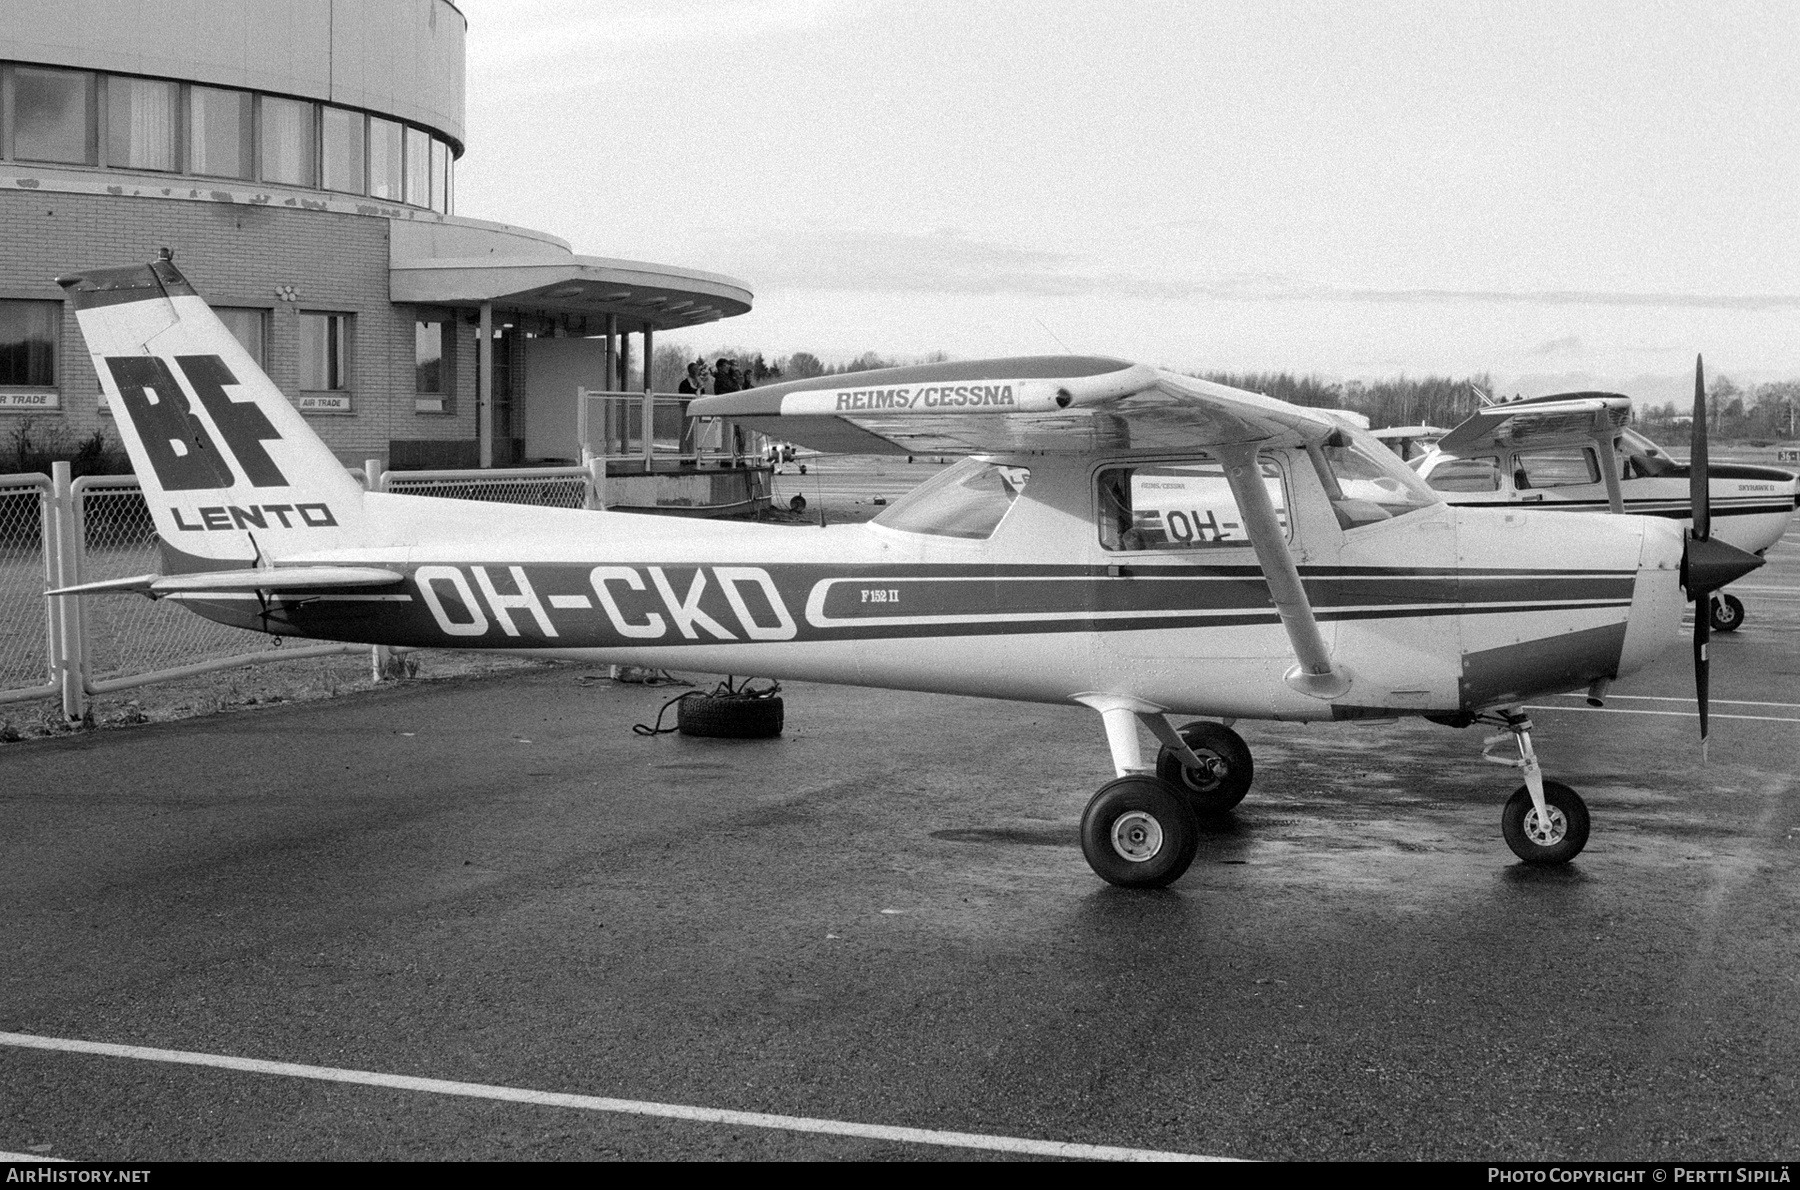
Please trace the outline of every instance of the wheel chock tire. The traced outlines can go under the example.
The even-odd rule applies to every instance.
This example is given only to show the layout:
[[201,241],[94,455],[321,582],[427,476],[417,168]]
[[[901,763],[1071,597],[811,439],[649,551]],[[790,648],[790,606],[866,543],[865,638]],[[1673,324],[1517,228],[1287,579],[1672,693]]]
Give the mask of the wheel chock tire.
[[696,694],[682,699],[677,706],[677,726],[680,734],[699,737],[739,739],[759,739],[780,736],[784,725],[784,704],[780,695],[759,697],[735,694],[720,695]]

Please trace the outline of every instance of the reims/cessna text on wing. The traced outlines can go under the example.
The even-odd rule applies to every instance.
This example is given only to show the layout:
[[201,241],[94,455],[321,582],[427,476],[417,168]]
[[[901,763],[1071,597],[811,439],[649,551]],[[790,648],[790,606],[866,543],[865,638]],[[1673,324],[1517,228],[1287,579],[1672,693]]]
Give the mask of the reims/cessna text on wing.
[[[1200,816],[1235,806],[1252,782],[1251,754],[1229,723],[1240,718],[1330,722],[1422,716],[1450,725],[1494,724],[1515,741],[1524,782],[1505,805],[1504,835],[1528,863],[1562,863],[1584,847],[1589,816],[1575,791],[1541,777],[1522,701],[1549,692],[1598,687],[1649,662],[1674,636],[1684,601],[1760,563],[1662,519],[1449,507],[1384,447],[1331,415],[1109,358],[1060,357],[951,363],[789,383],[696,401],[695,407],[817,450],[968,455],[867,525],[791,527],[490,505],[362,491],[169,261],[63,278],[156,522],[166,574],[72,588],[66,593],[127,590],[179,600],[203,617],[261,632],[387,645],[497,649],[543,656],[1085,705],[1100,714],[1118,777],[1094,795],[1082,819],[1082,848],[1097,874],[1120,886],[1156,887],[1177,879],[1193,858]],[[1161,743],[1154,759],[1141,751],[1140,727]],[[1206,716],[1177,730],[1169,716]]]
[[[1448,432],[1414,465],[1423,479],[1453,505],[1535,504],[1552,511],[1609,511],[1661,517],[1684,523],[1691,521],[1691,471],[1629,425],[1630,398],[1619,394],[1581,391],[1487,406]],[[1708,466],[1708,499],[1714,537],[1758,557],[1780,540],[1800,501],[1800,477],[1789,471],[1763,466],[1718,463]],[[1715,589],[1709,603],[1712,629],[1732,632],[1744,622],[1744,607],[1736,597]]]

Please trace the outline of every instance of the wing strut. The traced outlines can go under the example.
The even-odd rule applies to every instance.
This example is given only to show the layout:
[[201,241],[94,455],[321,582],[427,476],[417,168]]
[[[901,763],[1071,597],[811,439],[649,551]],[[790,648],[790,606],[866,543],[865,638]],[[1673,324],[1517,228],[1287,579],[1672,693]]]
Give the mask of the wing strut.
[[1600,462],[1603,480],[1607,491],[1610,512],[1616,515],[1624,513],[1617,443],[1619,432],[1612,425],[1606,409],[1602,407],[1595,410],[1592,432]]
[[1349,690],[1353,679],[1347,670],[1333,665],[1262,477],[1255,443],[1219,447],[1218,451],[1225,464],[1226,477],[1244,519],[1247,532],[1298,662],[1284,677],[1293,689],[1318,699],[1338,698]]

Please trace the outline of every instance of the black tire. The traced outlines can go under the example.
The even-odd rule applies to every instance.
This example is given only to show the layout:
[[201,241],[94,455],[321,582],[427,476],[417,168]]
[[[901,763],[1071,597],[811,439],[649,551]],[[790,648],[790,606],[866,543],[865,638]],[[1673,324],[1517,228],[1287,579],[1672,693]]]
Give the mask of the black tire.
[[1560,783],[1546,780],[1543,784],[1546,803],[1550,811],[1551,824],[1547,831],[1537,831],[1537,818],[1528,789],[1523,785],[1510,797],[1503,811],[1502,824],[1503,834],[1509,847],[1525,863],[1542,866],[1561,864],[1571,860],[1583,850],[1589,837],[1590,817],[1584,802],[1573,789]]
[[677,726],[681,734],[700,737],[742,739],[757,739],[780,736],[784,723],[784,705],[781,696],[755,697],[740,695],[712,695],[698,694],[683,698],[678,704]]
[[791,513],[798,514],[803,513],[807,506],[807,502],[803,494],[796,494],[790,499],[788,506]]
[[1127,888],[1162,888],[1180,877],[1191,864],[1198,844],[1198,824],[1183,794],[1162,779],[1147,775],[1128,775],[1103,786],[1090,801],[1081,820],[1082,851],[1095,873],[1110,884]]
[[1728,594],[1721,594],[1717,601],[1709,601],[1711,629],[1716,632],[1732,632],[1741,626],[1745,617],[1744,605],[1735,597]]
[[1220,724],[1199,720],[1180,729],[1181,738],[1207,765],[1207,771],[1194,771],[1166,746],[1159,751],[1157,775],[1183,793],[1195,814],[1203,817],[1224,813],[1239,804],[1248,792],[1254,779],[1254,767],[1250,750],[1238,734]]

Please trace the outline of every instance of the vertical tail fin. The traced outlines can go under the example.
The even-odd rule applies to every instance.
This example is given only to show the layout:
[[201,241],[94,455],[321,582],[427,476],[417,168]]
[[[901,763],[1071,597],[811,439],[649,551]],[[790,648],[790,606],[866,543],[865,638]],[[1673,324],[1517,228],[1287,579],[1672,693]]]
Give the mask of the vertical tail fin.
[[140,480],[162,544],[167,573],[245,566],[275,558],[363,544],[362,488],[168,259],[146,265],[90,271],[57,279],[71,300],[120,435]]

